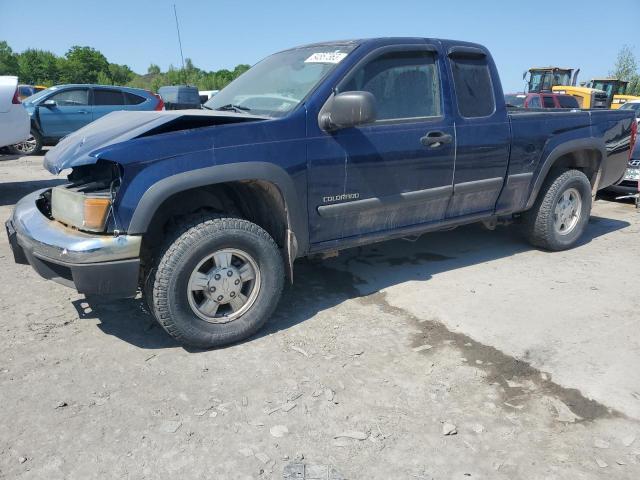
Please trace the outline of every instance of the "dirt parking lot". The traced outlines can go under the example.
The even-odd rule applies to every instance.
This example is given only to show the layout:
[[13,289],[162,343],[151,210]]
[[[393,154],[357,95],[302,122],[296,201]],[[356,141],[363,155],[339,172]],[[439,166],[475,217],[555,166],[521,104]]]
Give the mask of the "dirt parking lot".
[[[512,227],[489,232],[477,226],[426,235],[414,242],[399,240],[352,250],[324,262],[301,261],[274,318],[259,335],[239,345],[212,351],[189,351],[175,344],[155,323],[139,298],[119,301],[89,300],[65,287],[40,279],[30,267],[14,264],[5,234],[0,241],[0,332],[0,478],[61,479],[227,479],[272,478],[321,479],[640,479],[640,296],[638,290],[640,259],[640,213],[629,203],[598,200],[583,244],[569,252],[549,253],[530,248]],[[4,222],[18,198],[31,191],[60,182],[41,169],[42,157],[0,156],[0,217]]]

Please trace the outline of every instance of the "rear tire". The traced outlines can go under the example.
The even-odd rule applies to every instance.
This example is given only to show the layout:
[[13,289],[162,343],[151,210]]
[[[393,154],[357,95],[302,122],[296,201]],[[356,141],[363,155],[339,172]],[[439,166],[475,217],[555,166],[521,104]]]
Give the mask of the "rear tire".
[[150,305],[156,318],[162,327],[181,344],[199,348],[218,347],[245,339],[258,331],[268,319],[278,304],[284,283],[284,263],[277,245],[268,233],[257,225],[239,218],[209,216],[189,220],[179,226],[159,256],[150,278]]
[[585,174],[578,170],[567,170],[550,177],[546,180],[533,207],[523,215],[525,235],[532,245],[553,251],[565,250],[574,246],[585,231],[590,215],[592,203],[591,185]]
[[30,137],[24,141],[14,145],[8,147],[11,153],[18,155],[39,155],[42,151],[43,145],[43,141],[42,137],[38,131],[33,128],[30,133]]

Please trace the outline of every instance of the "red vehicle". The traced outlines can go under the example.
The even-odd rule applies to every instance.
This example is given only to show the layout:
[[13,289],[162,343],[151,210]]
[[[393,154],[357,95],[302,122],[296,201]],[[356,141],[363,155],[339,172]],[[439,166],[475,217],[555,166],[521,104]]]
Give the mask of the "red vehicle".
[[510,106],[524,108],[558,108],[562,109],[571,108],[580,108],[576,98],[567,94],[545,93],[519,93],[515,94],[505,94],[505,101],[509,107]]

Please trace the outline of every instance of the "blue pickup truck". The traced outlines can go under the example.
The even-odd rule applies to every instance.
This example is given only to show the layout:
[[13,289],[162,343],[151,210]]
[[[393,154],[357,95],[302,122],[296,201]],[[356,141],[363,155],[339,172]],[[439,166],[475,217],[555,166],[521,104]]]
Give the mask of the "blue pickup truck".
[[266,322],[276,307],[286,278],[293,280],[295,258],[477,222],[516,221],[532,244],[554,252],[574,246],[587,227],[595,192],[622,181],[637,128],[633,112],[606,110],[591,111],[507,110],[495,63],[485,47],[467,42],[421,38],[383,38],[314,44],[283,51],[260,62],[203,105],[203,110],[112,113],[65,138],[45,156],[44,166],[53,173],[67,172],[69,184],[35,192],[20,200],[6,226],[16,261],[30,264],[42,276],[73,287],[88,295],[134,296],[141,290],[158,322],[181,343],[199,347],[219,346],[251,336]]

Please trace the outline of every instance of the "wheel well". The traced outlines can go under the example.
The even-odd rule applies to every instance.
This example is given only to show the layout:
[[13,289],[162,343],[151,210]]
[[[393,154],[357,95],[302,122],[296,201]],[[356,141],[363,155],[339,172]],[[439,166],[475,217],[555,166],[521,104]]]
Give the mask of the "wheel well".
[[592,189],[596,187],[601,161],[601,153],[597,150],[585,149],[567,153],[556,159],[549,173],[571,169],[581,170],[587,177],[592,185]]
[[176,225],[180,218],[197,213],[222,213],[242,217],[260,226],[270,234],[280,248],[285,248],[288,222],[286,205],[282,194],[278,187],[270,182],[259,180],[245,180],[241,181],[228,182],[181,191],[167,198],[158,206],[144,235],[142,246],[143,256],[151,255],[156,248],[161,245],[168,231]]

